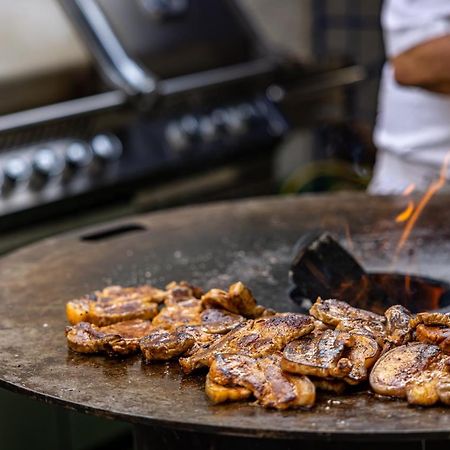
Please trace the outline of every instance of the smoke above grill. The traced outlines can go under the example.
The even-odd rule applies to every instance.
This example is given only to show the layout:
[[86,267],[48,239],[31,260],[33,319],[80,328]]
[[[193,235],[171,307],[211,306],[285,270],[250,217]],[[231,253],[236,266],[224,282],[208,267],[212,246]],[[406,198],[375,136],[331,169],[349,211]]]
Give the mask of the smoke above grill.
[[291,266],[289,275],[292,286],[290,293],[291,299],[298,304],[306,312],[317,297],[325,298],[336,298],[347,302],[353,306],[370,310],[381,314],[389,307],[395,304],[401,304],[413,312],[429,310],[450,310],[450,285],[441,281],[410,274],[392,273],[369,273],[364,268],[354,257],[329,234],[325,232],[313,231],[303,236],[297,243],[295,249],[295,256]]

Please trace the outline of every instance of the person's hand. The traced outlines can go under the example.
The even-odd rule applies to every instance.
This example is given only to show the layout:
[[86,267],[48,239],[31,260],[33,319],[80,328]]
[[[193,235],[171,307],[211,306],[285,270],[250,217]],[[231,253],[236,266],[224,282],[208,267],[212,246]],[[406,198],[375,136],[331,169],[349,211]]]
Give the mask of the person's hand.
[[391,59],[391,63],[394,69],[394,75],[397,82],[402,85],[420,87],[438,93],[450,95],[450,34],[442,37],[434,39],[419,45]]

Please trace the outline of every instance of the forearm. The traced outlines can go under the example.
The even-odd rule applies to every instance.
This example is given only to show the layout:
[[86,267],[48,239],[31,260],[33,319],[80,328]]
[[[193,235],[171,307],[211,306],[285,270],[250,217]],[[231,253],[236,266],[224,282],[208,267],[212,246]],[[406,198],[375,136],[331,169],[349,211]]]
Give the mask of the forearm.
[[397,82],[403,85],[421,87],[432,91],[446,94],[450,94],[450,35],[431,40],[415,47],[397,56],[391,60]]

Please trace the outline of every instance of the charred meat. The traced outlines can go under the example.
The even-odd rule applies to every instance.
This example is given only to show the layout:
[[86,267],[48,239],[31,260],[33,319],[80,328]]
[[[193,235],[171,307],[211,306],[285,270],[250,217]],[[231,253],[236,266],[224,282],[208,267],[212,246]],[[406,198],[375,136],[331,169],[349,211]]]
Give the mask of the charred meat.
[[188,300],[193,298],[200,299],[203,294],[203,290],[199,287],[192,285],[185,281],[177,282],[173,281],[166,286],[166,294],[164,302],[167,306],[175,304],[181,301]]
[[450,354],[450,328],[444,327],[419,324],[416,328],[415,332],[416,334],[416,338],[418,341],[430,344],[438,345],[441,350],[446,354]]
[[364,334],[369,334],[373,336],[382,347],[386,337],[385,325],[386,318],[375,313],[350,306],[348,303],[334,299],[324,300],[319,298],[311,308],[309,313],[314,317],[327,325],[335,328],[340,331],[355,331]]
[[314,327],[314,322],[312,318],[301,314],[287,313],[283,313],[266,318],[262,318],[254,320],[250,320],[239,325],[219,340],[207,348],[199,351],[187,358],[181,358],[180,363],[185,372],[189,373],[198,368],[206,366],[209,367],[216,355],[221,353],[234,354],[241,354],[255,358],[266,356],[281,350],[291,341],[312,331]]
[[158,312],[158,304],[164,300],[166,293],[149,285],[143,285],[136,287],[131,287],[111,286],[85,297],[68,302],[66,306],[66,312],[68,320],[73,325],[82,321],[92,323],[98,326],[104,326],[127,320],[138,319],[152,319]]
[[405,398],[412,404],[427,406],[434,404],[440,401],[446,404],[450,404],[450,379],[449,368],[450,358],[444,355],[437,346],[420,343],[410,343],[391,350],[382,356],[375,365],[370,376],[370,383],[373,390],[378,394],[396,397]]
[[410,311],[401,305],[394,305],[386,310],[384,314],[386,318],[386,337],[389,344],[397,346],[409,342],[412,338],[413,329],[410,323],[414,316]]
[[[209,398],[215,403],[248,397],[249,391],[262,406],[281,410],[298,407],[309,407],[313,405],[315,400],[315,388],[313,384],[307,377],[291,375],[283,372],[280,366],[281,354],[276,353],[257,359],[239,354],[218,354],[213,361],[208,374],[208,383],[206,387],[206,392]],[[216,389],[220,385],[223,389]]]
[[327,379],[342,379],[350,384],[357,384],[367,379],[369,370],[373,365],[380,353],[380,349],[377,343],[370,335],[351,332],[343,332],[336,330],[326,330],[307,335],[288,344],[284,350],[281,366],[287,372]]
[[80,322],[75,325],[66,327],[66,336],[69,348],[80,353],[107,353],[111,355],[125,355],[136,352],[139,348],[139,342],[142,337],[150,333],[153,328],[151,322],[146,320],[136,319],[135,320],[125,321],[103,327],[97,327],[96,325],[86,322]]
[[189,325],[199,325],[201,322],[201,314],[202,308],[201,301],[195,298],[186,299],[170,305],[163,307],[153,320],[153,326],[170,330],[175,330],[177,327]]
[[232,313],[242,315],[243,317],[252,319],[260,317],[264,315],[270,315],[274,313],[270,310],[268,310],[262,306],[258,305],[251,291],[241,282],[237,282],[229,287],[228,292],[218,289],[212,289],[202,296],[202,303],[204,308],[208,308],[223,309]]

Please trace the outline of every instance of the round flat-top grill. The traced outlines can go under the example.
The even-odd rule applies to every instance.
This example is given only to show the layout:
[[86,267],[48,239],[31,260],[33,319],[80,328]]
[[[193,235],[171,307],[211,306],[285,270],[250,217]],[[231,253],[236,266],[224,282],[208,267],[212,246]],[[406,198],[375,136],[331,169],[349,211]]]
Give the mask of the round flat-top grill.
[[176,363],[146,365],[138,355],[125,359],[79,355],[68,351],[64,334],[66,301],[111,284],[133,285],[148,282],[160,287],[173,280],[187,280],[205,288],[224,287],[239,279],[251,288],[260,303],[282,311],[294,311],[298,308],[288,297],[288,272],[294,244],[306,231],[325,228],[346,244],[366,267],[373,270],[412,272],[450,282],[450,196],[437,197],[428,206],[401,255],[393,266],[392,260],[402,229],[393,219],[405,205],[405,198],[370,198],[363,194],[258,199],[183,208],[140,216],[49,239],[22,249],[0,260],[0,376],[1,386],[41,399],[81,411],[123,420],[136,424],[141,436],[149,430],[169,429],[173,432],[203,434],[269,439],[336,440],[362,440],[373,441],[427,439],[450,439],[450,411],[444,407],[418,408],[409,406],[403,401],[378,398],[366,391],[339,396],[321,394],[314,409],[281,412],[266,410],[246,402],[213,406],[204,395],[204,374],[183,376]]

